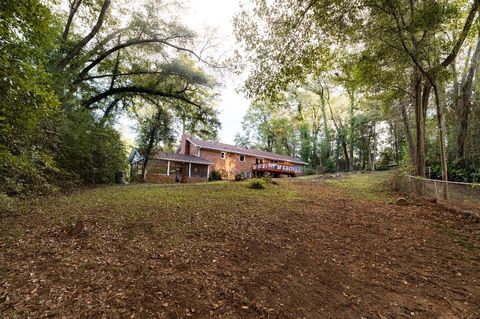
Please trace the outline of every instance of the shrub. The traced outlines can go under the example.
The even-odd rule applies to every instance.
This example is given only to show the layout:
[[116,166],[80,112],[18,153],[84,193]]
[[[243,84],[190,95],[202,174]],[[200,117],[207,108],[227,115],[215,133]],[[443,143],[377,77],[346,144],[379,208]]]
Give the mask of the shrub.
[[125,148],[121,140],[120,134],[110,125],[101,125],[96,122],[92,114],[83,110],[70,112],[66,115],[60,128],[62,142],[58,148],[56,159],[59,166],[68,176],[66,177],[71,180],[77,180],[85,184],[92,184],[113,183],[115,180],[115,173],[119,171],[125,171],[127,167]]
[[239,173],[235,175],[235,179],[236,181],[240,181],[244,179],[243,178],[242,174]]
[[271,184],[272,182],[272,178],[271,176],[267,174],[268,175],[263,176],[261,179],[267,184]]
[[249,188],[256,189],[264,189],[266,185],[266,184],[265,180],[261,179],[253,179],[249,184]]
[[389,169],[389,165],[393,162],[394,162],[393,150],[391,148],[387,148],[381,152],[380,157],[376,164],[376,169],[380,171]]
[[335,161],[331,159],[327,159],[327,161],[325,167],[325,173],[335,173],[336,171],[336,165]]
[[215,170],[214,170],[210,173],[209,180],[211,181],[222,180],[222,176],[221,176],[220,172],[219,172]]

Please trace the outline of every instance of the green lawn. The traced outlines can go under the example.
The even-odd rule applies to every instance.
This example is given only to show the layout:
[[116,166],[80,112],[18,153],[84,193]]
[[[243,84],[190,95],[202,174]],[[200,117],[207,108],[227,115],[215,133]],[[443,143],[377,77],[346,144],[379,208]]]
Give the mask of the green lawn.
[[376,201],[387,201],[391,200],[395,197],[390,191],[388,185],[389,180],[394,173],[391,171],[381,171],[383,172],[365,173],[358,173],[342,174],[341,178],[330,179],[326,179],[325,183],[345,191],[346,194],[353,197]]
[[[15,216],[25,219],[21,227],[9,226],[0,228],[4,240],[22,238],[34,224],[40,224],[46,228],[59,225],[68,226],[79,220],[94,220],[98,223],[106,223],[118,231],[128,230],[129,236],[153,235],[173,243],[178,243],[187,235],[205,224],[209,227],[227,224],[239,218],[248,218],[252,215],[259,215],[271,212],[268,208],[275,205],[280,200],[285,203],[300,198],[289,184],[274,185],[270,184],[263,190],[249,189],[249,181],[236,182],[230,181],[220,181],[197,184],[164,185],[156,184],[135,184],[123,186],[107,186],[79,191],[69,196],[62,195],[26,200],[16,200]],[[202,225],[195,223],[201,213]]]

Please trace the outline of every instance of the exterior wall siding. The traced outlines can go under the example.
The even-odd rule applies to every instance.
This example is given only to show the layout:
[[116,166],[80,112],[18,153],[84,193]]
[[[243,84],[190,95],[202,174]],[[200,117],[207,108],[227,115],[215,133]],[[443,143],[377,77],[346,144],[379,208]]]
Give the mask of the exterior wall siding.
[[256,158],[251,156],[245,156],[245,161],[241,163],[239,154],[225,152],[225,160],[220,157],[222,152],[210,150],[201,149],[200,156],[208,160],[214,164],[210,164],[210,171],[215,170],[221,173],[223,178],[228,179],[234,179],[236,174],[244,172],[251,172],[252,168],[256,161]]
[[[256,164],[257,157],[245,155],[245,161],[240,161],[240,154],[225,152],[225,159],[220,158],[222,151],[212,150],[200,148],[200,149],[195,145],[187,140],[185,135],[183,135],[178,150],[179,154],[185,154],[202,157],[202,158],[206,159],[212,163],[209,167],[209,171],[218,171],[224,179],[234,179],[235,175],[246,172],[252,173],[254,164]],[[298,166],[298,164],[286,161],[273,161],[265,158],[262,163],[269,163],[273,162],[284,165],[293,165]]]
[[[180,143],[179,152],[177,153],[184,154],[198,156],[197,151],[198,153],[198,147],[186,140],[186,139],[185,135],[183,135]],[[187,148],[189,148],[189,152],[186,152]],[[189,147],[187,147],[187,142],[189,145]]]
[[[181,183],[187,183],[204,182],[209,179],[206,177],[200,177],[200,175],[206,175],[206,165],[192,164],[192,177],[188,177],[188,163],[182,163],[170,161],[170,175],[166,175],[167,169],[167,160],[152,160],[148,165],[147,169],[146,180],[147,183],[162,183],[167,184],[176,182],[176,173],[175,169],[178,167],[182,169]],[[194,167],[197,167],[197,172],[194,172]]]

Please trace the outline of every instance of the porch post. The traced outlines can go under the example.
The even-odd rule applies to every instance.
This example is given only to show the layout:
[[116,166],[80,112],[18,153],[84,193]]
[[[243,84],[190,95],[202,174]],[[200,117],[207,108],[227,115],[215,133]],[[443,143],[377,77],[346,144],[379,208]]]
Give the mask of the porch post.
[[191,177],[191,163],[189,163],[189,168],[188,177]]
[[167,175],[169,175],[170,169],[170,161],[167,161]]
[[207,165],[207,180],[209,177],[209,165]]

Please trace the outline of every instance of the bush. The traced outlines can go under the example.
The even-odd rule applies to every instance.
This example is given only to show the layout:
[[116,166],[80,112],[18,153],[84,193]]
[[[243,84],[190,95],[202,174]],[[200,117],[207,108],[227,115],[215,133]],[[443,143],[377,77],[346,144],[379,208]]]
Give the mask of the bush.
[[335,161],[331,159],[327,159],[327,161],[325,167],[325,173],[335,173],[336,171],[336,165]]
[[65,116],[60,127],[61,137],[61,143],[58,149],[56,160],[59,166],[63,171],[67,180],[76,180],[85,184],[92,184],[113,183],[115,180],[115,173],[119,171],[126,171],[127,165],[125,147],[121,141],[120,134],[116,131],[109,124],[103,125],[98,124],[91,113],[83,110],[70,112]]
[[244,179],[243,178],[242,174],[239,173],[235,175],[235,179],[236,181],[240,181]]
[[380,171],[389,169],[389,165],[393,162],[394,162],[393,150],[391,148],[387,148],[381,152],[380,157],[376,164],[376,170]]
[[249,188],[256,189],[264,189],[266,187],[266,183],[265,180],[261,179],[253,179],[249,184]]
[[210,173],[209,180],[212,181],[222,180],[222,176],[221,176],[220,172],[219,172],[215,170],[214,170]]

